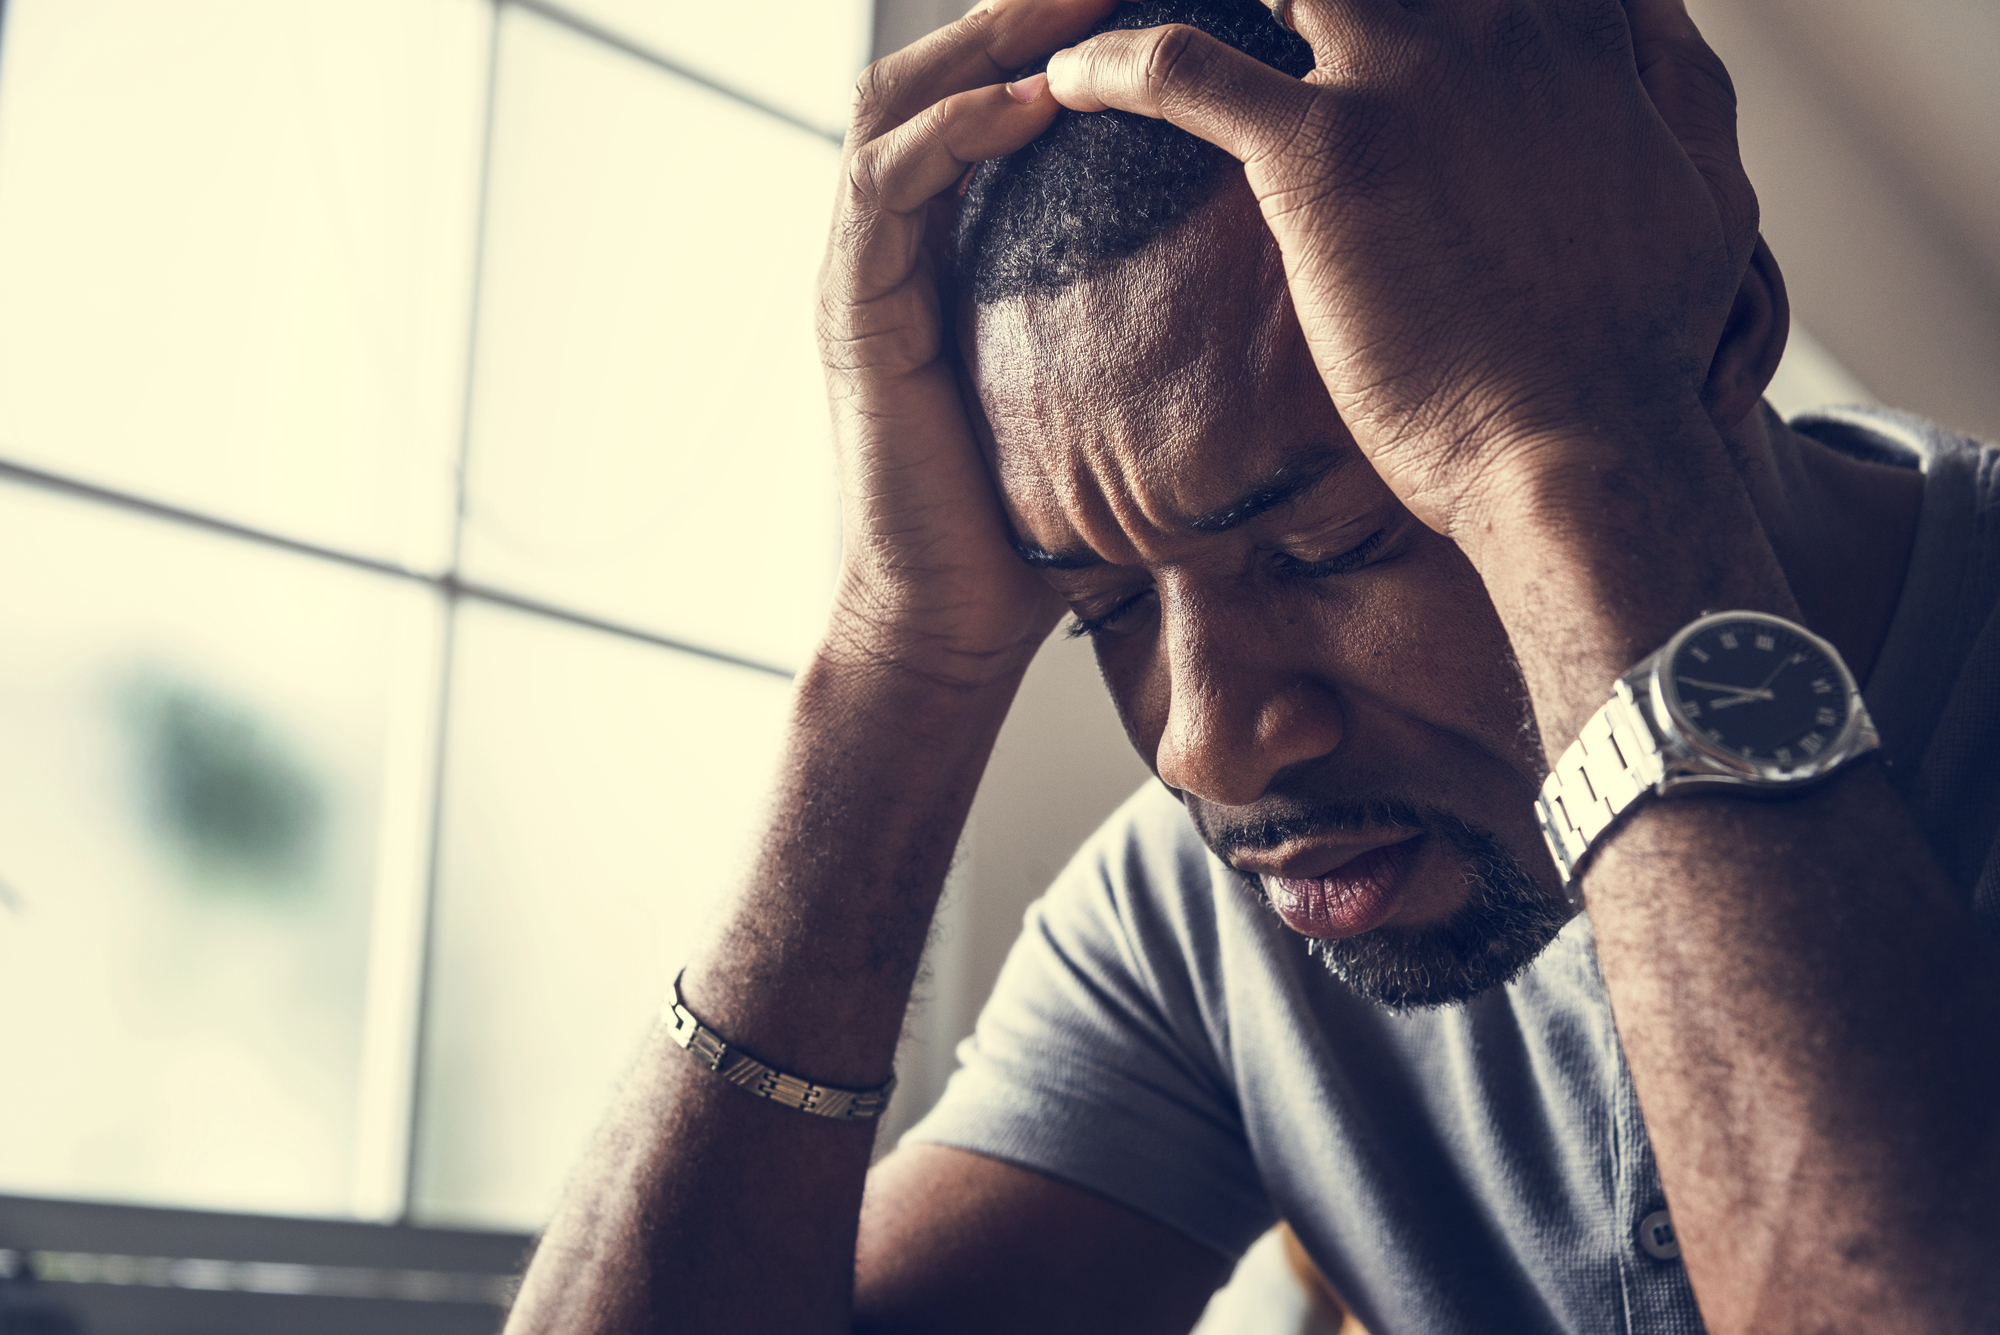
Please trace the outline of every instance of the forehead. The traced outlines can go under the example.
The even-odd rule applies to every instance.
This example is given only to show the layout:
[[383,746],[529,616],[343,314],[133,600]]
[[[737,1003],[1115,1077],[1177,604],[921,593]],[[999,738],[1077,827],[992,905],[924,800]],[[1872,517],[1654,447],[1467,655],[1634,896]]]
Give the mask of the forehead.
[[1026,296],[967,312],[963,327],[967,366],[992,433],[988,445],[1009,511],[1024,537],[1058,550],[1086,542],[1116,560],[1103,544],[1150,531],[1169,532],[1242,496],[1246,488],[1316,455],[1353,449],[1313,366],[1287,295],[1280,256],[1246,188],[1232,185],[1168,235],[1101,274],[1052,294]]

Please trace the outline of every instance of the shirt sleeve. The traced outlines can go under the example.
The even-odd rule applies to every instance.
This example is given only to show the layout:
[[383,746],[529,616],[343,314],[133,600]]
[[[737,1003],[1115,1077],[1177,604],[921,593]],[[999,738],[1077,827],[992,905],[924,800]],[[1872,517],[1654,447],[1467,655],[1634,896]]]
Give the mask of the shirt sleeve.
[[1233,1259],[1275,1221],[1217,1045],[1228,1040],[1222,990],[1213,972],[1218,955],[1212,862],[1170,793],[1151,783],[1108,820],[1030,911],[974,1032],[959,1048],[960,1066],[934,1109],[904,1140],[947,1144],[1038,1170],[1129,1206]]

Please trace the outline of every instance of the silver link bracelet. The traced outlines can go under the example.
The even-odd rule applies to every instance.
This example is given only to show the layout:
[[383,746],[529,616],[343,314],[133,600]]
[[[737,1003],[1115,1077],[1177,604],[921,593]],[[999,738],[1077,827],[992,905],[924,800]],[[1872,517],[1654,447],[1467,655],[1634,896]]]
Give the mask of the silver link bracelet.
[[1581,908],[1575,878],[1593,841],[1644,792],[1655,790],[1663,775],[1658,744],[1628,681],[1617,681],[1612,698],[1596,712],[1552,769],[1539,793],[1537,815],[1571,904]]
[[747,1092],[796,1110],[836,1120],[861,1121],[875,1120],[883,1113],[896,1084],[894,1076],[874,1089],[857,1090],[821,1085],[776,1069],[741,1051],[701,1024],[685,1005],[680,993],[681,973],[676,974],[671,998],[662,1009],[661,1021],[668,1025],[676,1042],[707,1068]]

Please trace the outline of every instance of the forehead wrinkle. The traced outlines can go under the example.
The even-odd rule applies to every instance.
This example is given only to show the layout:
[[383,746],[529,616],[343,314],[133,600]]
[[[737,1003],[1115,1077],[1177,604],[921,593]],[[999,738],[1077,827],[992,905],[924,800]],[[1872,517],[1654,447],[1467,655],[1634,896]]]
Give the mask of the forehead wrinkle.
[[[1126,538],[1120,547],[1143,546],[1187,533],[1235,526],[1235,518],[1216,525],[1216,513],[1254,507],[1258,494],[1294,480],[1287,473],[1300,474],[1308,486],[1339,461],[1328,446],[1291,450],[1273,466],[1243,479],[1215,466],[1225,449],[1258,439],[1262,414],[1241,415],[1236,396],[1217,393],[1217,386],[1253,388],[1272,384],[1272,359],[1263,327],[1247,340],[1239,327],[1228,337],[1201,336],[1181,345],[1185,355],[1165,367],[1155,364],[1142,376],[1130,364],[1117,366],[1099,355],[1084,364],[1099,386],[1108,386],[1114,408],[1081,423],[1073,420],[1053,462],[1061,477],[1060,494],[1073,510],[1089,513],[1093,528],[1113,528]],[[1304,487],[1284,487],[1287,497]],[[1309,392],[1321,392],[1315,379]]]
[[[1141,553],[1192,533],[1227,531],[1291,502],[1359,456],[1345,439],[1320,430],[1299,434],[1278,414],[1278,433],[1255,407],[1233,417],[1202,392],[1219,374],[1240,385],[1241,374],[1185,366],[1153,381],[1144,396],[1129,396],[1104,413],[1067,412],[1054,420],[1025,411],[995,419],[998,471],[1010,510],[1037,531],[1037,543],[1051,550],[1076,550],[1071,534],[1107,559],[1127,564],[1143,560]],[[1305,391],[1323,394],[1315,379]]]
[[[1109,560],[1131,561],[1139,549],[1254,500],[1301,453],[1332,453],[1347,440],[1299,335],[1280,260],[1247,189],[1198,210],[1159,242],[1098,275],[1054,293],[1029,294],[981,308],[964,307],[961,346],[992,430],[997,475],[1022,534],[1053,551],[1076,551],[1078,538]],[[1299,404],[1316,396],[1325,426],[1307,422]]]
[[[1085,360],[1052,355],[1034,358],[1020,373],[983,376],[980,388],[994,436],[996,470],[1011,517],[1038,546],[1055,553],[1075,552],[1077,539],[1108,560],[1129,564],[1142,559],[1132,539],[1176,529],[1189,498],[1179,495],[1189,457],[1198,453],[1201,371],[1185,366],[1148,376],[1096,354]],[[1111,411],[1086,410],[1110,402]]]

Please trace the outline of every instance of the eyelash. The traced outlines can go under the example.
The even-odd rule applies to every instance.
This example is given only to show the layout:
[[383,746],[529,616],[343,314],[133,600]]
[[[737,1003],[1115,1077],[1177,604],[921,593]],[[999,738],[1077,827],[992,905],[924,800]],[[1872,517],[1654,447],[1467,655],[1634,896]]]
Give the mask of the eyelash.
[[1284,553],[1277,553],[1279,568],[1289,576],[1307,579],[1321,579],[1349,572],[1367,563],[1387,538],[1387,530],[1378,530],[1352,549],[1322,561],[1312,562],[1301,561]]
[[[1350,572],[1367,563],[1387,538],[1387,530],[1379,530],[1352,549],[1322,561],[1306,562],[1284,553],[1277,553],[1279,571],[1288,577],[1316,580]],[[1149,588],[1134,595],[1102,615],[1093,618],[1073,617],[1064,631],[1068,638],[1094,637],[1108,629],[1154,590]]]
[[1074,615],[1065,629],[1066,637],[1072,639],[1094,637],[1105,631],[1139,602],[1152,593],[1152,589],[1148,588],[1119,604],[1108,612],[1092,619]]

